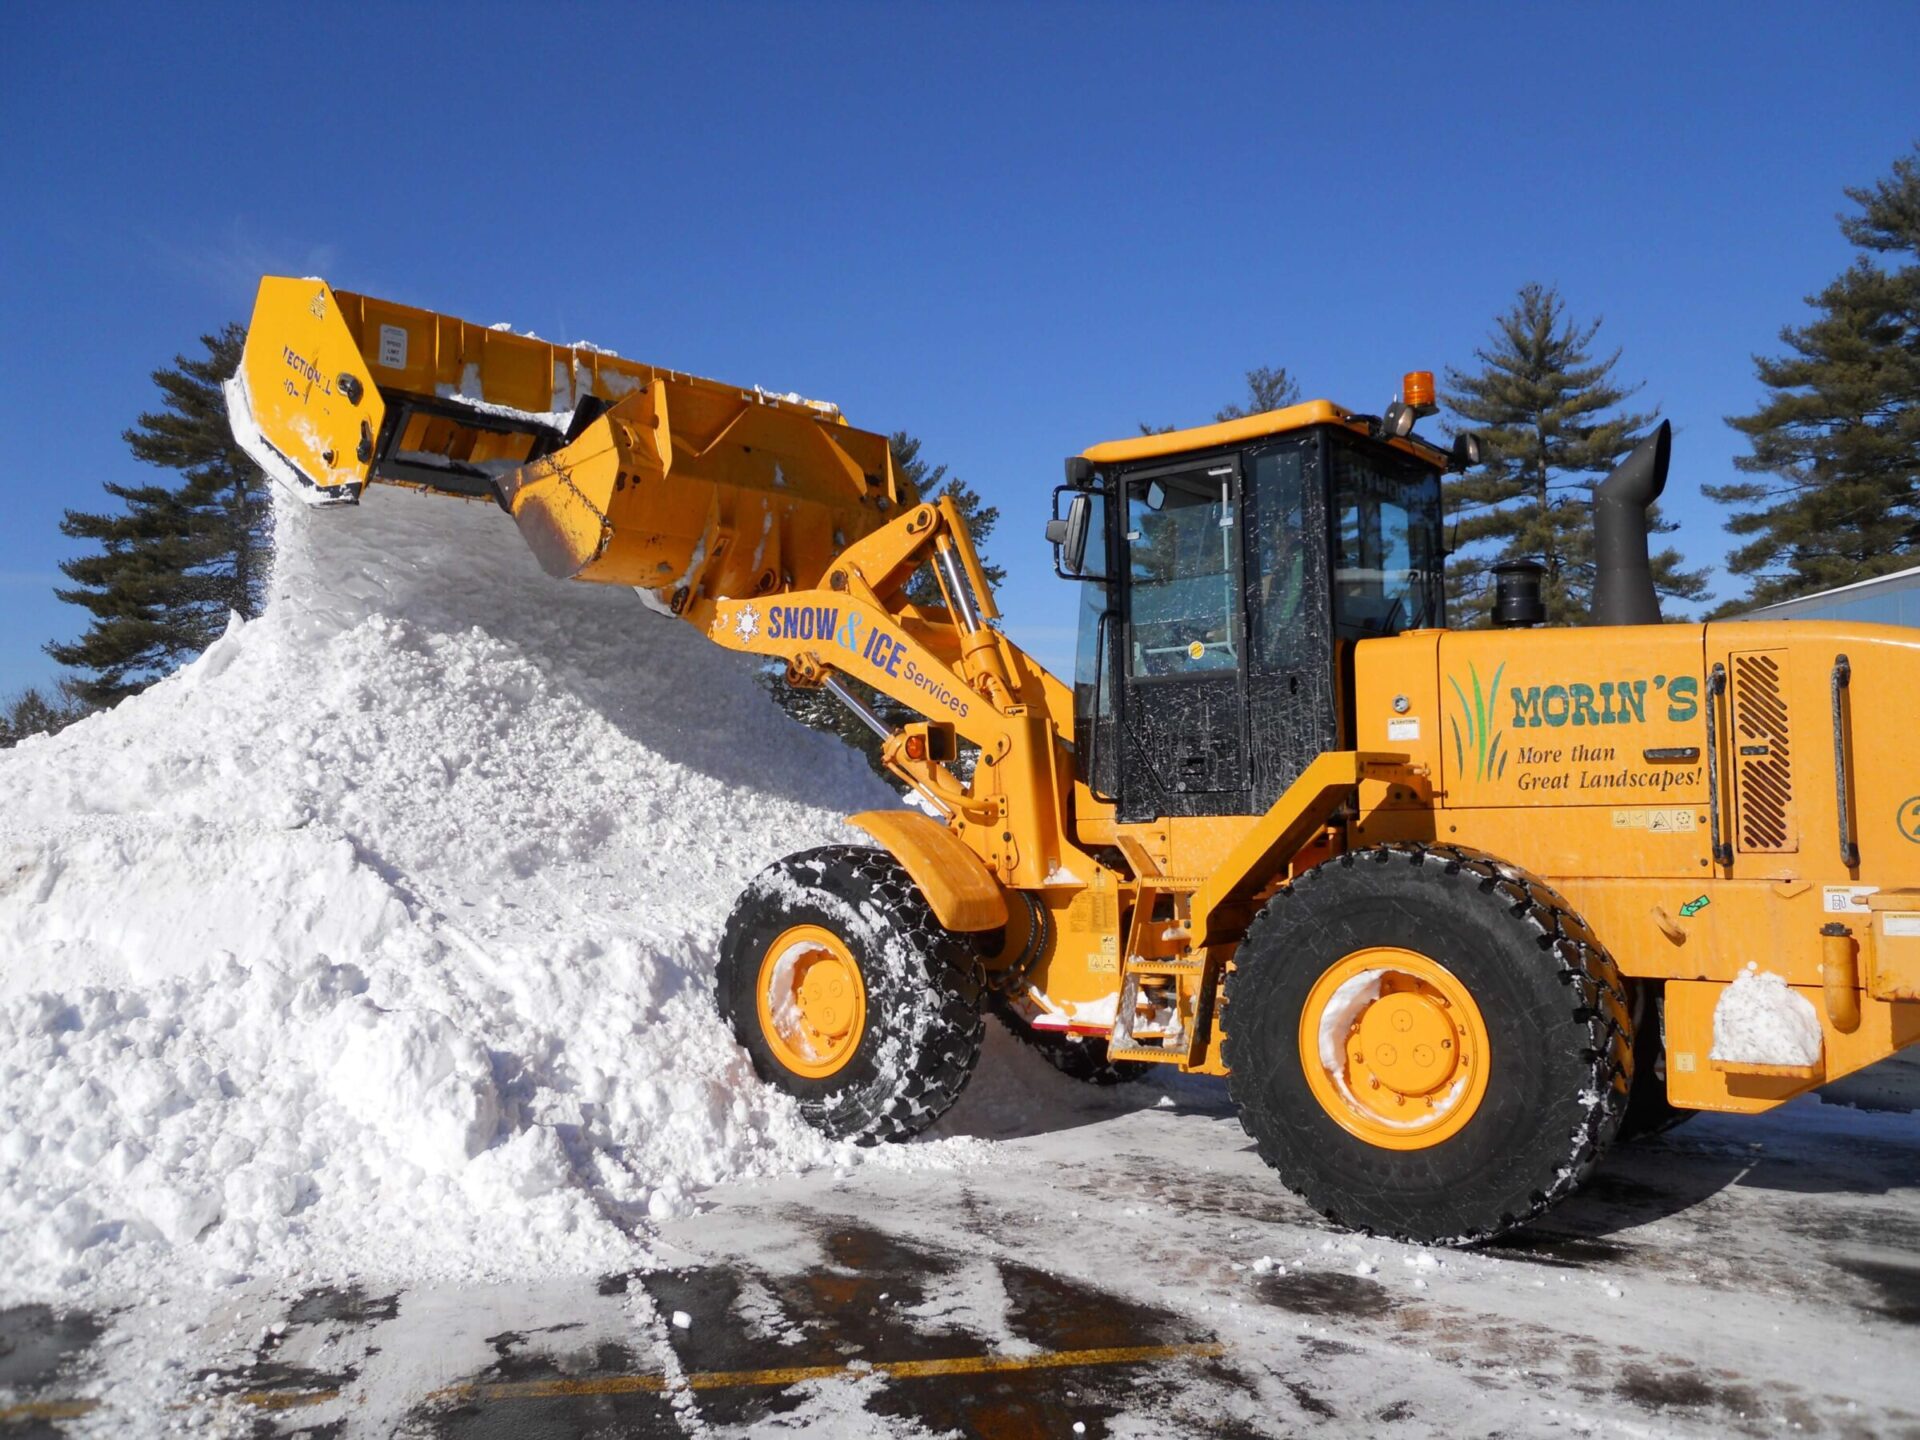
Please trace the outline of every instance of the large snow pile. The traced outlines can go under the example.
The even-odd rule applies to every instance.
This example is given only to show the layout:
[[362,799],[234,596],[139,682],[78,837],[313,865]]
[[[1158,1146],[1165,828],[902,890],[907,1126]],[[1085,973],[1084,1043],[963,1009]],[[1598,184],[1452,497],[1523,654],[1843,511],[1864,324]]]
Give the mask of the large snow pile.
[[[714,1014],[709,976],[719,927],[746,878],[783,852],[852,837],[841,815],[896,801],[847,749],[792,725],[758,692],[748,663],[619,591],[549,581],[495,508],[379,491],[358,511],[311,511],[283,502],[273,604],[175,676],[106,715],[0,755],[0,1298],[139,1286],[155,1272],[216,1283],[252,1275],[501,1276],[633,1261],[636,1224],[685,1211],[697,1186],[848,1158],[757,1082]],[[937,1159],[939,1147],[872,1153],[895,1165]]]
[[1810,1001],[1794,992],[1780,975],[1761,971],[1750,962],[1719,997],[1714,1010],[1711,1059],[1732,1063],[1802,1066],[1818,1064],[1823,1053],[1823,1034],[1818,1015]]

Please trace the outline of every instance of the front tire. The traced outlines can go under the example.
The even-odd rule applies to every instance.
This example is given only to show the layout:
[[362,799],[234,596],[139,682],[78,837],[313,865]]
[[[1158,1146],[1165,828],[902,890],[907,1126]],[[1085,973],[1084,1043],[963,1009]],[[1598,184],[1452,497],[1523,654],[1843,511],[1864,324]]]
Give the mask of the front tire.
[[718,967],[717,1002],[761,1079],[795,1098],[805,1120],[832,1138],[866,1144],[904,1140],[928,1128],[957,1100],[978,1059],[983,1035],[979,966],[971,939],[943,930],[905,870],[883,850],[834,845],[790,856],[761,872],[740,896],[727,922]]
[[1583,923],[1547,886],[1489,857],[1452,848],[1392,845],[1344,855],[1308,872],[1269,901],[1248,931],[1227,984],[1223,1020],[1230,1090],[1261,1155],[1303,1199],[1337,1224],[1409,1241],[1460,1244],[1487,1238],[1536,1216],[1577,1187],[1613,1139],[1625,1109],[1632,1072],[1632,1028],[1618,971]]

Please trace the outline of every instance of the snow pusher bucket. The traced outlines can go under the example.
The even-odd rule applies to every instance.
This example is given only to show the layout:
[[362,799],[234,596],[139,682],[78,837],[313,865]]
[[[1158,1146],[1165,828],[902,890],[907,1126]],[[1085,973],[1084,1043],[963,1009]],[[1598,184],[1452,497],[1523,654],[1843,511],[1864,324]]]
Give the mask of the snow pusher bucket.
[[356,503],[369,483],[392,484],[460,497],[494,499],[510,512],[546,571],[560,577],[629,585],[658,594],[674,611],[702,624],[713,600],[815,586],[833,556],[915,498],[894,473],[887,439],[849,426],[835,407],[649,367],[585,345],[563,346],[332,288],[320,280],[267,277],[261,282],[239,371],[226,387],[235,438],[271,476],[316,504]]

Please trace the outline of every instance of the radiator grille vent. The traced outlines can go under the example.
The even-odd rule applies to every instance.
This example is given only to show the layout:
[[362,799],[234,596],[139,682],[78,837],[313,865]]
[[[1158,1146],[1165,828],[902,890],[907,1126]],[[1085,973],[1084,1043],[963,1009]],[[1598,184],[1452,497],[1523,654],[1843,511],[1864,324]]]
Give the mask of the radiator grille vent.
[[1797,849],[1792,790],[1791,749],[1784,650],[1732,655],[1732,707],[1738,847],[1749,852],[1790,852]]

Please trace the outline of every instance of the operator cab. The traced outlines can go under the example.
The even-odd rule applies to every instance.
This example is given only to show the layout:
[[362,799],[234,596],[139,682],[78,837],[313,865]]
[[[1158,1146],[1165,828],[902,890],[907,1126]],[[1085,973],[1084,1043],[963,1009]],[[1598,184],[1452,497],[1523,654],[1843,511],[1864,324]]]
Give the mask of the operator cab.
[[1414,417],[1432,411],[1430,377],[1407,377],[1427,381],[1424,405],[1395,404],[1383,421],[1318,401],[1204,427],[1100,445],[1067,462],[1068,483],[1055,492],[1058,573],[1083,582],[1075,679],[1076,738],[1082,775],[1122,822],[1181,816],[1263,813],[1314,758],[1352,733],[1346,704],[1355,642],[1445,624],[1440,474],[1469,463],[1470,441],[1451,455],[1409,435]]

